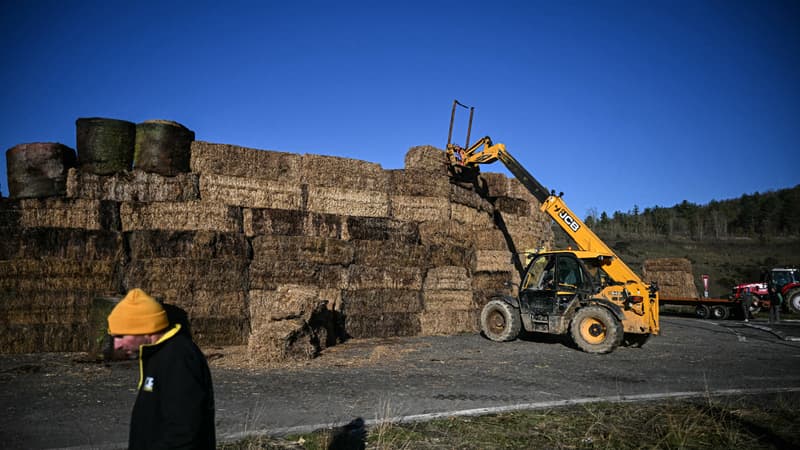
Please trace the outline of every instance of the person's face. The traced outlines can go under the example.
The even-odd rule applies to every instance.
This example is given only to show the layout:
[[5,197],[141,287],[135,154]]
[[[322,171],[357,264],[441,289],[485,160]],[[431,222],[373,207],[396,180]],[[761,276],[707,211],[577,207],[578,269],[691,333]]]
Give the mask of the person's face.
[[138,359],[139,348],[141,345],[150,343],[149,340],[149,336],[145,335],[113,335],[114,345],[114,359]]

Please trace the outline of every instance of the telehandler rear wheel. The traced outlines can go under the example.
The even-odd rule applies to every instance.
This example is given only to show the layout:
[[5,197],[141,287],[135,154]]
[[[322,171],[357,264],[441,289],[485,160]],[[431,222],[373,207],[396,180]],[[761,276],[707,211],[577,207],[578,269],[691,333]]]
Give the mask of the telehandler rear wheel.
[[624,334],[622,325],[616,317],[606,308],[599,306],[588,306],[578,310],[570,325],[571,337],[580,349],[588,353],[602,354],[611,352],[622,343]]
[[521,318],[518,310],[509,304],[501,300],[490,300],[484,307],[481,313],[481,328],[486,337],[491,340],[499,342],[510,341],[516,339],[520,332],[521,328]]

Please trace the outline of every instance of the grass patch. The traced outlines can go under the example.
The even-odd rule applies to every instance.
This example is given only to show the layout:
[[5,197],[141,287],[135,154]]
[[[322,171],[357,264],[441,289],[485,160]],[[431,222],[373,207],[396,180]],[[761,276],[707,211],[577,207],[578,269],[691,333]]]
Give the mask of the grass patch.
[[[384,450],[409,449],[590,449],[725,449],[733,448],[766,449],[800,448],[800,393],[781,393],[755,396],[677,400],[641,403],[600,403],[561,408],[471,417],[457,417],[420,423],[402,424],[379,423],[368,428],[367,448]],[[333,430],[323,430],[314,433],[280,439],[260,437],[227,444],[220,447],[228,450],[289,448],[327,450]]]

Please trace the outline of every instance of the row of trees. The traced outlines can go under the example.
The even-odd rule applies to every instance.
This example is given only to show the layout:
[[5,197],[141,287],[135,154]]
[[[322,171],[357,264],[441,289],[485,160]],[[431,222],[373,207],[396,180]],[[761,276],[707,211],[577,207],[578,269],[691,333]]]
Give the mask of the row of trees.
[[641,212],[637,206],[625,213],[617,211],[610,217],[604,212],[598,215],[596,210],[590,210],[585,220],[589,227],[601,232],[620,233],[628,233],[646,237],[664,236],[669,237],[684,237],[698,240],[737,237],[759,237],[796,236],[800,235],[800,185],[793,188],[741,196],[737,199],[711,202],[707,205],[698,205],[685,201],[675,206],[646,208]]

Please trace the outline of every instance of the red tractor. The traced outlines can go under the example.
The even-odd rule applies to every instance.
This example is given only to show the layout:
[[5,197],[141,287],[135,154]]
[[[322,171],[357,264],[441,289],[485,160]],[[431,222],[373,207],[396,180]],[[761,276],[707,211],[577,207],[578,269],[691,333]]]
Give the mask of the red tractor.
[[774,284],[777,291],[782,294],[784,301],[784,307],[795,313],[800,313],[800,270],[793,268],[775,268],[765,273],[763,280],[765,285]]
[[741,301],[743,295],[746,289],[749,289],[752,297],[752,302],[750,308],[751,314],[757,314],[762,308],[768,308],[769,304],[769,297],[766,282],[758,282],[756,283],[747,283],[734,286],[731,294],[730,299],[736,301]]
[[783,309],[798,313],[800,313],[800,270],[792,268],[774,268],[763,273],[761,282],[740,284],[733,287],[731,296],[731,300],[740,300],[746,289],[750,289],[753,301],[751,308],[752,313],[756,313],[762,308],[768,308],[770,304],[770,298],[768,290],[768,284],[774,282],[778,291],[782,294],[784,301]]

